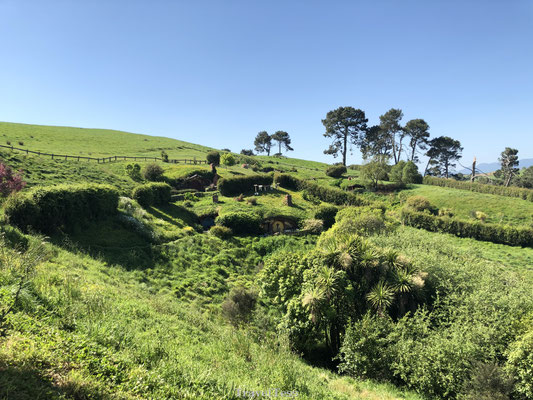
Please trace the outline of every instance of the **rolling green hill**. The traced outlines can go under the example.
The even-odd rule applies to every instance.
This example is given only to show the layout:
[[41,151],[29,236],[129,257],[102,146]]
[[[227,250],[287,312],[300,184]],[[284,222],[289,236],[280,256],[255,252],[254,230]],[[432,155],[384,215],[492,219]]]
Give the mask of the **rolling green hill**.
[[[283,157],[236,157],[237,165],[217,167],[218,175],[235,184],[252,175],[252,180],[284,177],[277,189],[257,194],[248,186],[233,196],[191,189],[184,184],[186,179],[212,178],[209,166],[159,163],[172,198],[146,204],[133,196],[132,189],[148,183],[143,177],[130,178],[124,161],[104,163],[55,159],[0,148],[0,161],[22,171],[29,186],[11,197],[0,201],[0,399],[238,399],[242,390],[273,390],[296,391],[301,399],[427,399],[475,399],[483,391],[484,398],[527,399],[527,337],[533,329],[533,249],[507,246],[402,226],[398,215],[409,196],[423,196],[440,209],[448,208],[456,217],[469,218],[471,210],[486,212],[488,222],[524,226],[531,224],[532,203],[512,198],[423,185],[409,185],[398,193],[371,192],[360,187],[349,199],[360,206],[347,206],[345,187],[361,181],[358,172],[351,169],[341,180],[325,176],[326,164]],[[0,140],[32,150],[77,155],[106,156],[115,155],[156,156],[164,149],[171,158],[204,158],[211,148],[175,140],[116,131],[0,123]],[[299,231],[280,235],[258,231],[260,220],[282,216],[297,220]],[[97,201],[88,205],[83,190],[104,183],[110,186],[96,186],[113,213],[99,215]],[[58,226],[25,226],[8,217],[21,206],[22,220],[41,217]],[[231,227],[249,227],[255,234],[235,234],[216,216],[234,218]],[[205,231],[201,224],[210,218],[217,226]],[[306,186],[292,187],[290,177],[300,179]],[[286,204],[286,195],[292,195],[292,207]],[[152,163],[138,161],[142,170]]]

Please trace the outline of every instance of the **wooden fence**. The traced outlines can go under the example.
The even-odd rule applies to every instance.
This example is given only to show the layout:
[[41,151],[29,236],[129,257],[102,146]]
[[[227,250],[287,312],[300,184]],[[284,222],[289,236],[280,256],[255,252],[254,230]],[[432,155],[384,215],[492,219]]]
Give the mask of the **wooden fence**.
[[[79,161],[85,160],[90,161],[95,161],[98,163],[105,163],[130,160],[137,161],[163,161],[163,159],[158,157],[140,156],[114,156],[98,158],[93,157],[79,156],[65,155],[41,152],[39,151],[33,151],[12,146],[0,145],[0,148],[5,148],[13,151],[15,150],[23,152],[27,154],[35,154],[39,156],[49,156],[53,159],[60,159],[67,160],[69,159]],[[195,159],[168,159],[168,163],[174,163],[195,164],[207,164],[207,160],[199,160]]]

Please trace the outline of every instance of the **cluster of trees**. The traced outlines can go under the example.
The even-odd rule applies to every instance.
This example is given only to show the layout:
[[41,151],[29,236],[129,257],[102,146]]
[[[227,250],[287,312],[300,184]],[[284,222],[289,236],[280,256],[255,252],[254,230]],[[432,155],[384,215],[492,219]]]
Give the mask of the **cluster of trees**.
[[460,142],[446,136],[441,136],[430,140],[429,125],[422,119],[413,119],[402,125],[403,112],[399,109],[392,108],[380,117],[379,125],[368,126],[368,120],[362,110],[351,107],[340,107],[327,113],[326,117],[322,122],[326,130],[324,136],[333,139],[332,144],[323,153],[335,156],[342,156],[342,165],[346,165],[347,152],[352,150],[354,146],[360,149],[365,159],[393,160],[395,165],[401,161],[403,156],[409,161],[417,163],[421,153],[429,158],[424,174],[448,177],[450,168],[455,166],[455,161],[461,158],[462,149]]
[[[282,148],[286,151],[291,151],[295,150],[291,146],[291,141],[290,137],[288,133],[284,131],[276,131],[274,134],[270,135],[266,131],[262,131],[257,134],[254,143],[255,149],[257,153],[265,153],[269,156],[273,146],[276,145],[272,142],[277,142],[278,150],[277,154],[282,155]],[[247,150],[244,150],[240,152],[242,153]],[[251,154],[245,154],[248,155],[253,155]]]

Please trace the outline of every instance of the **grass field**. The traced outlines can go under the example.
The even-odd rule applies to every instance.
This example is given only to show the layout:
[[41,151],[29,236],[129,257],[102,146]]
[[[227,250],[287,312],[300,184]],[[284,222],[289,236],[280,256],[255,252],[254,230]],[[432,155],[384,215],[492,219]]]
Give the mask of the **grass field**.
[[[253,212],[263,217],[286,216],[300,220],[312,218],[320,203],[306,200],[303,193],[282,189],[255,195],[245,192],[245,202],[220,195],[218,204],[213,203],[210,192],[166,205],[142,208],[128,197],[120,197],[117,216],[79,226],[71,232],[51,234],[40,251],[46,261],[38,265],[15,312],[10,315],[8,336],[0,339],[0,398],[18,399],[138,399],[153,398],[236,399],[236,389],[261,390],[272,388],[298,391],[301,399],[420,400],[427,398],[414,392],[443,393],[451,386],[453,397],[470,374],[473,360],[504,360],[507,346],[528,322],[528,310],[533,310],[530,294],[533,286],[533,249],[504,246],[401,226],[395,219],[405,197],[423,195],[439,208],[449,208],[460,218],[468,218],[472,210],[486,212],[489,222],[529,225],[532,221],[533,205],[522,200],[431,186],[416,185],[398,194],[363,193],[364,199],[387,206],[391,231],[368,237],[377,249],[361,247],[365,260],[371,260],[373,252],[396,249],[400,258],[406,257],[427,276],[428,303],[412,315],[393,321],[397,334],[386,346],[404,346],[393,366],[402,372],[388,381],[405,384],[400,388],[361,378],[352,378],[318,367],[330,361],[310,365],[289,346],[289,330],[278,329],[284,316],[265,294],[258,294],[258,302],[249,321],[235,328],[223,309],[234,287],[260,293],[259,274],[274,253],[283,250],[303,256],[317,250],[318,235],[231,236],[223,240],[201,231],[198,216],[214,213]],[[163,149],[171,156],[204,159],[209,148],[169,139],[112,131],[0,123],[0,138],[16,146],[72,154],[103,156],[121,152],[133,155],[158,156]],[[112,184],[125,196],[137,185],[124,171],[128,162],[98,163],[57,160],[0,149],[0,159],[16,169],[22,169],[29,186],[88,182]],[[326,164],[289,158],[257,156],[261,167],[289,173],[326,185],[362,183],[357,171],[350,170],[342,182],[325,175]],[[13,251],[0,237],[0,295],[9,298],[10,258]],[[168,182],[211,169],[206,165],[180,165],[160,163]],[[216,168],[223,178],[256,173],[241,165],[248,159],[239,157],[236,165]],[[37,243],[44,239],[36,236],[24,236],[4,224],[0,228],[11,241]],[[362,348],[384,345],[382,332],[370,330]],[[285,194],[292,194],[294,207],[285,206]],[[304,359],[316,361],[322,356],[319,342],[317,356]],[[310,315],[302,314],[302,326],[311,321]],[[424,326],[422,335],[418,335],[415,328]],[[367,363],[366,355],[356,362]],[[299,298],[293,305],[304,305]],[[397,357],[393,351],[385,357]]]
[[470,213],[473,211],[481,211],[487,214],[487,222],[503,224],[517,225],[525,225],[530,226],[533,222],[533,203],[520,199],[480,193],[463,190],[426,185],[415,185],[412,189],[407,190],[402,193],[402,196],[410,196],[419,195],[425,197],[433,204],[439,208],[448,208],[452,210],[457,217],[464,218],[471,218]]

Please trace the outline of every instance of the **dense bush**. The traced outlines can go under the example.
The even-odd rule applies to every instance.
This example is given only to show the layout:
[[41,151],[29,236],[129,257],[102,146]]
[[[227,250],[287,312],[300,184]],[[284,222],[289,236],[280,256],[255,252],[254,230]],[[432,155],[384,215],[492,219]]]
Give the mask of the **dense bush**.
[[221,156],[221,162],[222,164],[227,166],[231,166],[235,165],[236,161],[234,156],[230,153],[226,153]]
[[323,221],[319,219],[307,219],[302,222],[302,227],[301,227],[303,231],[313,234],[318,234],[322,232],[324,228]]
[[36,187],[24,193],[19,193],[9,198],[5,205],[5,212],[8,222],[24,230],[30,227],[38,231],[46,233],[53,233],[58,230],[71,231],[90,221],[102,219],[117,212],[118,200],[118,193],[113,187],[106,185],[84,184],[76,185],[61,185],[46,187]]
[[[132,192],[132,198],[138,201],[138,203],[144,207],[155,205],[160,205],[169,204],[171,197],[171,187],[167,183],[157,182],[153,182],[135,187]],[[194,197],[191,193],[185,193],[189,195]]]
[[257,294],[254,292],[243,287],[237,287],[232,290],[227,298],[222,305],[222,310],[223,314],[234,326],[238,326],[249,321],[251,317],[257,301]]
[[338,178],[343,177],[341,176],[347,172],[347,171],[346,167],[344,165],[340,164],[336,164],[336,165],[329,166],[326,170],[326,175],[331,177]]
[[250,192],[254,190],[254,184],[263,185],[271,185],[273,179],[271,175],[249,175],[247,176],[241,176],[229,178],[222,178],[218,183],[218,189],[223,196],[235,196],[244,193]]
[[327,205],[318,208],[314,214],[314,218],[322,220],[324,229],[329,229],[335,222],[335,217],[338,211],[338,207]]
[[412,196],[407,199],[406,206],[411,209],[418,212],[422,212],[427,211],[433,214],[437,213],[438,211],[436,207],[432,205],[428,199],[422,196]]
[[402,171],[402,180],[401,178],[402,183],[407,184],[418,184],[422,183],[423,179],[422,175],[418,172],[418,169],[415,163],[411,161],[408,161],[405,165]]
[[125,169],[126,173],[132,180],[137,181],[141,181],[142,179],[141,170],[141,166],[137,163],[131,163],[126,165]]
[[215,221],[217,225],[224,226],[231,229],[235,234],[240,235],[247,235],[258,234],[262,232],[260,224],[262,219],[255,213],[238,212],[234,212],[218,216]]
[[402,180],[403,174],[403,170],[405,166],[406,162],[402,160],[400,160],[397,164],[393,165],[389,173],[389,180],[393,182],[403,182]]
[[220,164],[220,153],[217,151],[211,151],[207,153],[206,159],[208,163],[209,164],[213,164],[216,166]]
[[506,368],[510,375],[514,377],[516,382],[516,391],[526,398],[533,398],[533,328],[521,338],[510,346],[510,349]]
[[402,224],[434,232],[449,233],[461,237],[469,237],[475,239],[514,246],[533,247],[533,229],[518,227],[516,228],[508,226],[496,224],[490,224],[477,221],[468,221],[447,217],[441,217],[422,212],[418,212],[404,207],[401,213]]
[[367,203],[366,201],[357,196],[353,193],[347,192],[337,188],[333,187],[322,186],[316,183],[304,180],[288,174],[276,174],[274,177],[274,181],[282,187],[292,190],[298,190],[296,191],[306,190],[308,195],[316,197],[322,201],[339,205],[363,205]]
[[225,240],[230,238],[234,235],[233,234],[232,230],[230,228],[223,226],[215,225],[210,228],[209,233],[211,235],[219,238]]
[[161,180],[163,175],[164,171],[162,167],[155,163],[151,163],[153,164],[149,164],[144,168],[143,173],[143,175],[146,180],[154,182],[159,181]]
[[447,179],[427,176],[422,179],[424,184],[467,190],[483,193],[500,195],[510,197],[516,197],[533,202],[533,190],[524,188],[499,186],[487,184],[467,182],[468,181],[458,181],[451,179]]

